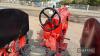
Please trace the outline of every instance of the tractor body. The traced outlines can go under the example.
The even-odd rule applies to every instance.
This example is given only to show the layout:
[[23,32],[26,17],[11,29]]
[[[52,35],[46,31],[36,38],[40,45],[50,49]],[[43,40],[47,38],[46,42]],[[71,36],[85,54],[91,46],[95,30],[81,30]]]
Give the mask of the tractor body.
[[[52,23],[51,22],[48,22],[49,20],[45,22],[45,24],[43,25],[43,35],[42,34],[43,42],[40,44],[48,48],[47,49],[50,49],[51,51],[54,51],[56,53],[55,56],[58,56],[61,55],[60,53],[63,51],[65,51],[67,47],[67,43],[64,43],[64,40],[66,37],[65,37],[66,32],[68,28],[68,20],[70,18],[70,15],[71,15],[67,8],[65,7],[57,9],[57,12],[58,14],[56,14],[55,15],[53,14],[54,17],[51,16],[51,18],[52,20],[51,21],[52,21]],[[49,28],[53,28],[52,30],[49,31]],[[51,9],[49,10],[53,10],[54,8]],[[53,27],[56,27],[56,28],[53,28]],[[46,31],[48,29],[48,31]],[[61,22],[59,23],[59,22]],[[54,13],[55,13],[55,12]],[[59,19],[60,18],[60,19]],[[56,25],[56,26],[55,25]],[[57,25],[58,25],[58,26]],[[58,54],[59,54],[59,55]]]

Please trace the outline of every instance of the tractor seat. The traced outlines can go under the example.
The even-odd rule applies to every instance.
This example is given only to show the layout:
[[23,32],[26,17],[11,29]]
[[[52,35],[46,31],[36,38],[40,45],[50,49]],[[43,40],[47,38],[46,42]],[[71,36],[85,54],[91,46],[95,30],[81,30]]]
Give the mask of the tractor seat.
[[[81,42],[80,46],[81,44],[81,48],[91,48],[89,49],[94,48],[95,50],[94,49],[95,53],[88,54],[90,55],[88,56],[100,56],[100,20],[99,19],[91,18],[89,19],[88,19],[85,23],[82,36]],[[85,51],[84,53],[83,51],[82,56],[84,56]]]
[[0,12],[0,48],[4,47],[5,45],[9,43],[13,40],[15,40],[20,36],[18,35],[22,36],[26,35],[29,30],[29,25],[28,14],[27,14],[24,12],[20,10],[16,9],[1,9]]

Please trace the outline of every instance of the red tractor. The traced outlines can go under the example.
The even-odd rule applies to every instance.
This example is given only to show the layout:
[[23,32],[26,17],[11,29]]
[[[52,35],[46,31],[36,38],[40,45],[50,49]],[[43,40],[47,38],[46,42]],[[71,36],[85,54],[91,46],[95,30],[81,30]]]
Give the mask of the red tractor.
[[28,43],[27,32],[28,34],[29,29],[28,14],[27,14],[24,12],[20,10],[16,9],[1,9],[0,12],[0,56],[25,56],[25,49]]
[[[41,26],[43,30],[43,32],[42,36],[43,42],[41,42],[41,45],[47,48],[46,51],[46,55],[44,56],[63,56],[63,54],[61,54],[62,52],[66,50],[67,46],[67,43],[64,43],[64,39],[71,40],[67,38],[66,39],[65,35],[68,28],[68,20],[70,17],[70,13],[66,7],[63,7],[56,10],[56,9],[50,7],[46,7],[48,8],[45,8],[40,12],[39,19]],[[53,55],[48,54],[48,50],[55,52],[54,53]],[[52,12],[52,15],[48,14],[48,10]],[[44,19],[45,21],[43,24]],[[43,15],[45,16],[42,16]],[[42,18],[43,17],[45,18]]]

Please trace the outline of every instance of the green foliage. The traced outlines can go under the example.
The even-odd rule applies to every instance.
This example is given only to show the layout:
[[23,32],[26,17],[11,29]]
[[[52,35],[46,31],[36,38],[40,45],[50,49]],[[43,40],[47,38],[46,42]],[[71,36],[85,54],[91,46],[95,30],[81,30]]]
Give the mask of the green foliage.
[[71,0],[62,0],[61,3],[62,4],[70,4],[71,2]]
[[63,0],[63,2],[67,2],[67,0]]
[[81,2],[77,2],[80,0],[73,0],[72,3],[73,4],[79,4],[77,3],[84,4],[88,4],[93,6],[97,6],[100,5],[100,0],[82,0]]
[[41,0],[42,2],[46,2],[50,0]]
[[76,0],[73,0],[72,3],[72,4],[76,4]]
[[93,6],[97,6],[100,5],[100,0],[88,0],[88,4]]

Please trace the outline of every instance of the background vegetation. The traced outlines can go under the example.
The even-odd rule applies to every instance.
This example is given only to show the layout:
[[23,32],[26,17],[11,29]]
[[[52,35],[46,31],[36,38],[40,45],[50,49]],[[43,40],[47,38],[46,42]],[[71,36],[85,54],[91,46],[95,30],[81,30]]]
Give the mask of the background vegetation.
[[[86,4],[93,6],[100,6],[100,0],[62,0],[61,3],[64,4],[85,4],[88,5]],[[40,1],[44,2],[51,1],[49,0],[19,0],[21,1],[25,1],[38,2],[42,2]]]
[[[100,6],[100,0],[74,0],[70,3],[73,4],[85,4],[88,5],[86,4],[93,6]],[[63,1],[64,1],[65,0],[63,0]],[[66,0],[66,1],[67,1],[68,0]]]

